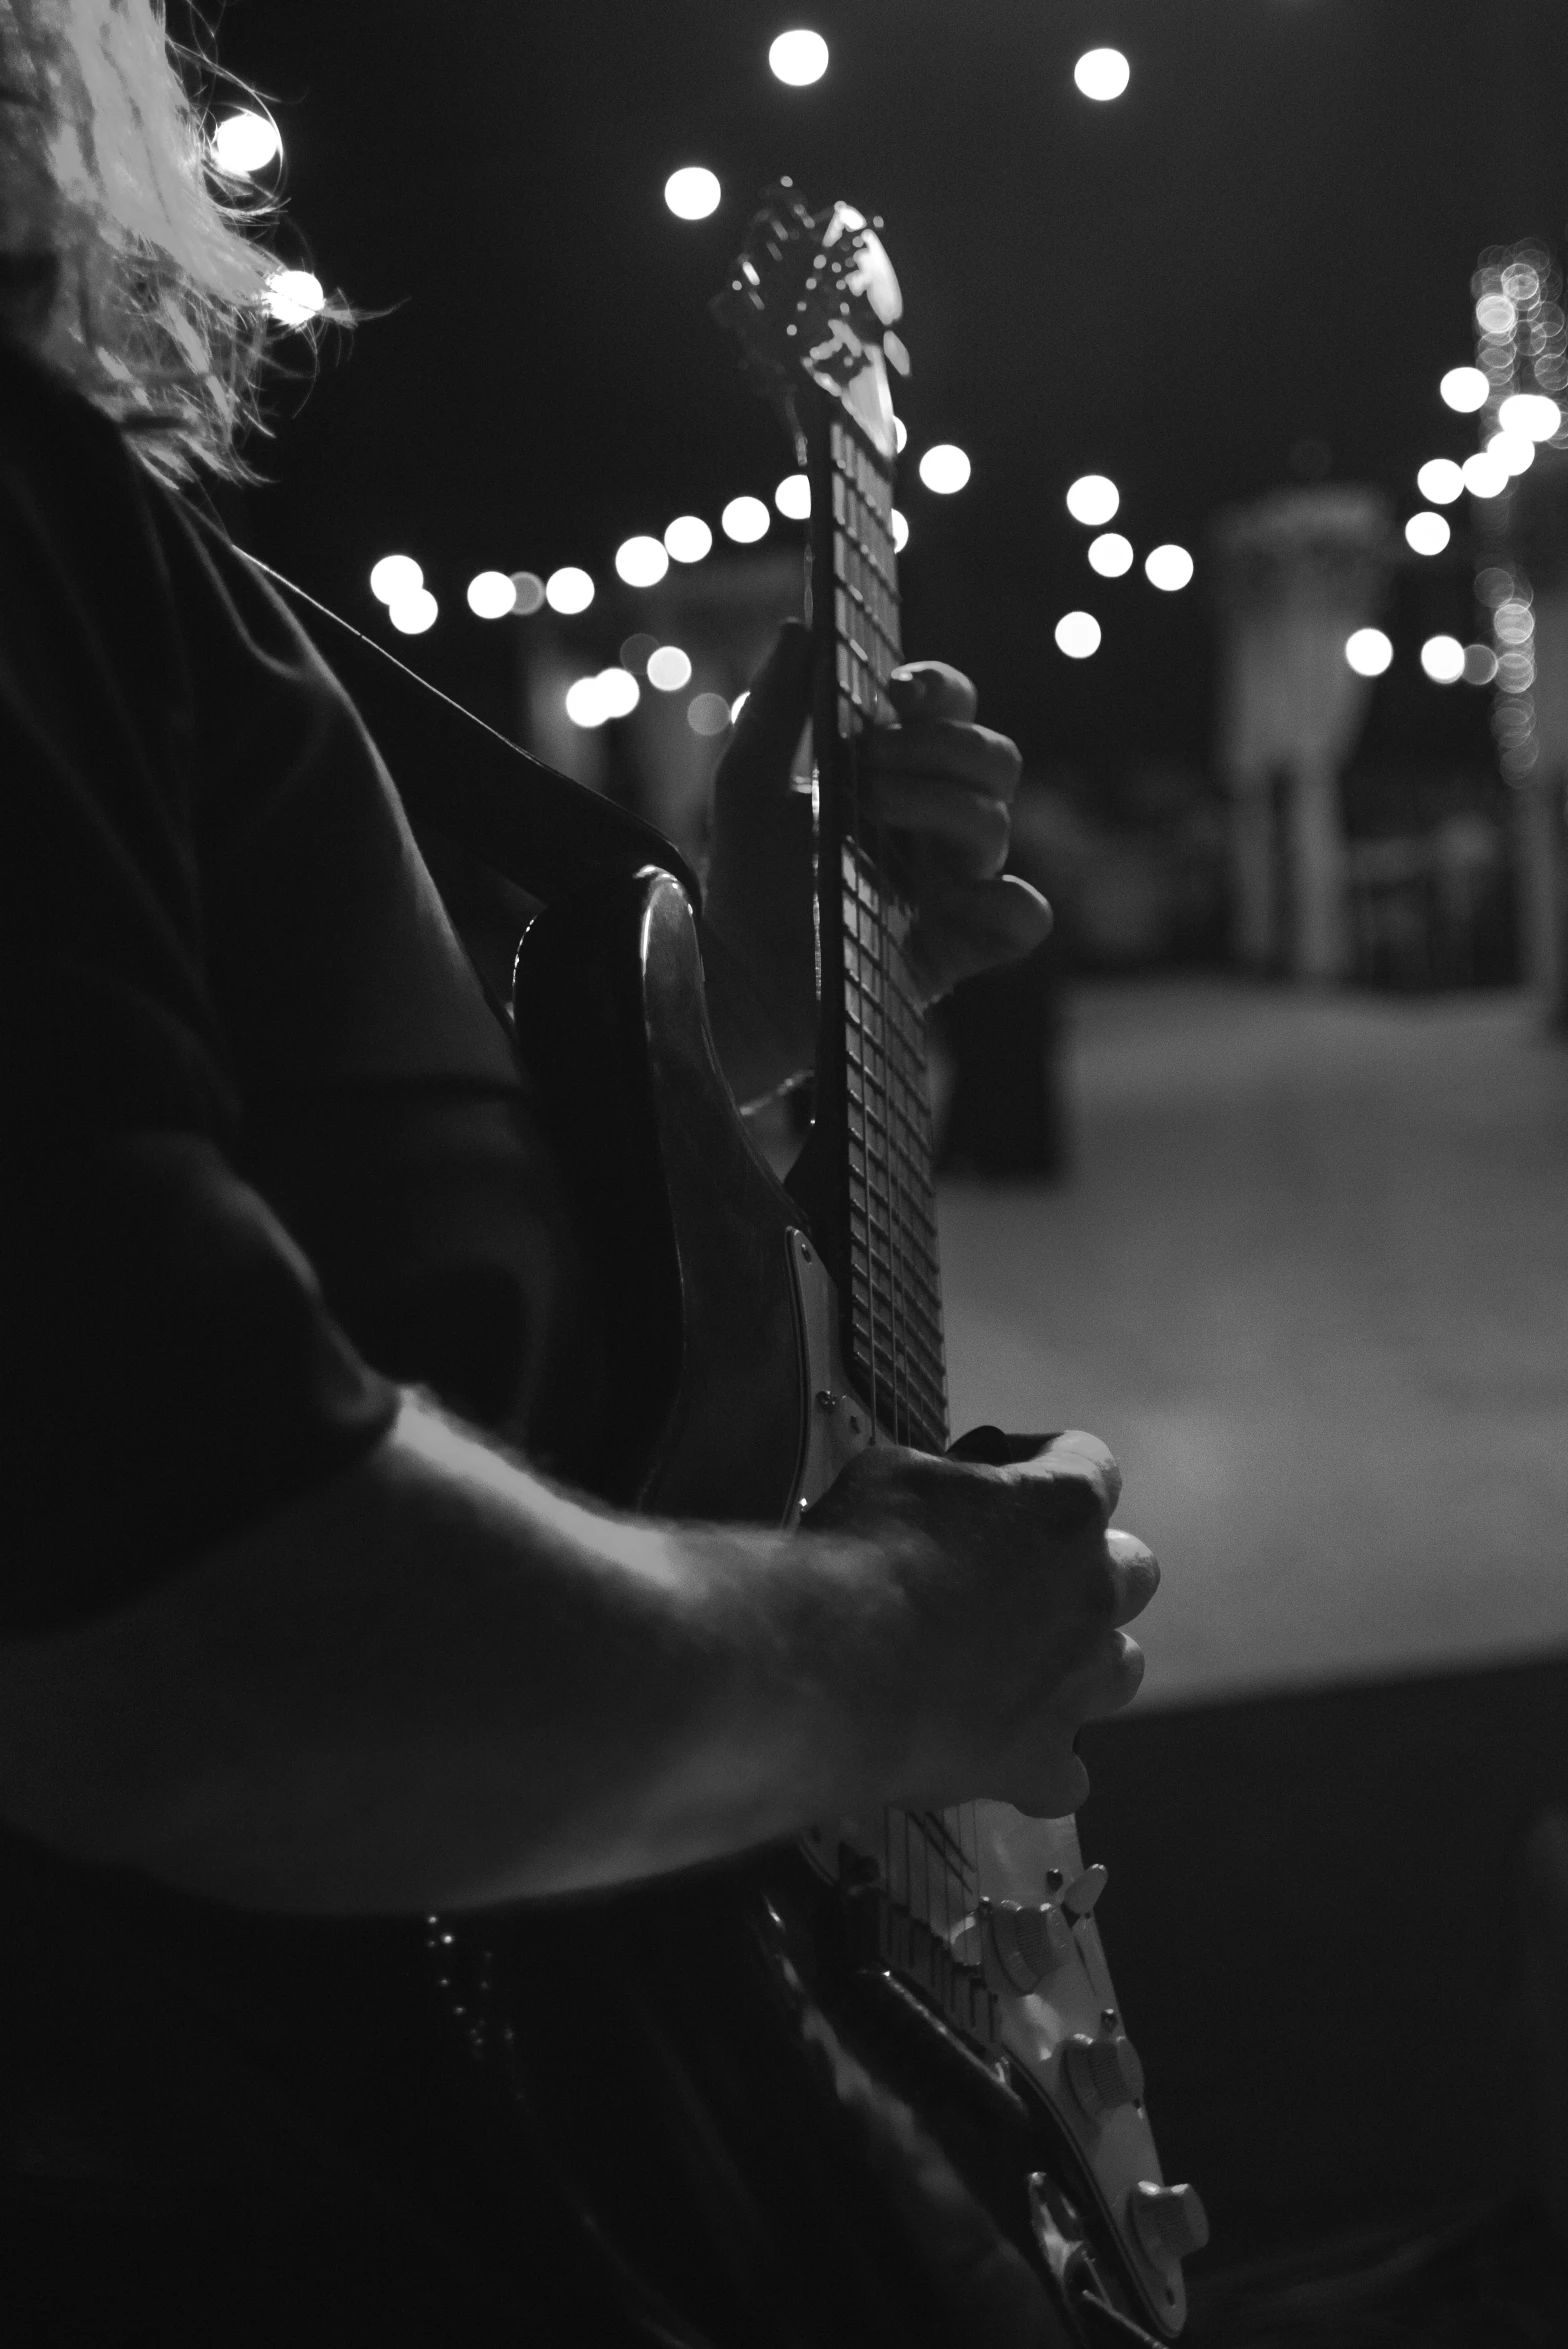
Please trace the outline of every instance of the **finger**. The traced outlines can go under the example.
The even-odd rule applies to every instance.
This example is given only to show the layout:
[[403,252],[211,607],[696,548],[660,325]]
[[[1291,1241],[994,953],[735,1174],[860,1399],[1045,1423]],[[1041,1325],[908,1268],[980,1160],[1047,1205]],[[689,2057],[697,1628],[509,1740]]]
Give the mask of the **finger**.
[[726,772],[750,771],[763,776],[787,776],[788,765],[810,713],[813,648],[811,634],[803,622],[785,621],[774,645],[754,679],[732,733],[725,760]]
[[1119,1625],[1132,1620],[1146,1608],[1158,1589],[1161,1577],[1158,1561],[1152,1552],[1134,1535],[1113,1527],[1106,1535],[1106,1546],[1113,1588],[1112,1621]]
[[1038,891],[1015,875],[1005,874],[991,880],[946,879],[925,889],[911,946],[918,976],[928,1002],[947,992],[963,977],[1023,957],[1045,941],[1053,924],[1050,907]]
[[1103,1441],[1087,1431],[1072,1429],[1055,1436],[1039,1458],[1039,1467],[1082,1476],[1093,1488],[1100,1499],[1105,1521],[1113,1514],[1122,1490],[1122,1477],[1118,1462]]
[[893,828],[939,842],[948,854],[952,872],[967,878],[994,879],[1004,867],[1010,842],[1010,819],[999,799],[927,774],[883,773],[861,794],[864,809]]
[[1011,739],[986,727],[942,719],[872,729],[861,746],[860,769],[863,778],[893,771],[925,775],[969,787],[1007,804],[1015,797],[1021,769],[1021,754]]
[[1022,1787],[1000,1796],[1026,1816],[1043,1819],[1067,1818],[1081,1809],[1090,1792],[1089,1774],[1080,1758],[1069,1748],[1062,1755],[1031,1769]]
[[1146,1660],[1139,1643],[1128,1633],[1120,1629],[1111,1635],[1111,1645],[1063,1691],[1059,1703],[1078,1724],[1105,1717],[1131,1704],[1144,1679]]
[[977,692],[971,681],[950,665],[932,660],[902,664],[889,679],[887,693],[901,717],[930,716],[966,722],[973,720],[977,706]]

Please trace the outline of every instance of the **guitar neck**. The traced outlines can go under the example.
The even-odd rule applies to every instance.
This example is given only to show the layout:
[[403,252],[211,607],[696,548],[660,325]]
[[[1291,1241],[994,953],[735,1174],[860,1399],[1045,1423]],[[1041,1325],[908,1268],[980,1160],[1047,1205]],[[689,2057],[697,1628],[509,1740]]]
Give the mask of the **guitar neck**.
[[879,1427],[894,1440],[930,1451],[946,1448],[948,1423],[924,1019],[908,953],[911,913],[899,894],[884,828],[864,803],[861,745],[870,726],[893,715],[885,688],[902,655],[890,466],[842,399],[818,389],[805,418],[812,497],[810,588],[817,661],[813,713],[818,818],[817,919],[821,1004],[812,1159],[818,1236],[840,1289],[843,1355]]

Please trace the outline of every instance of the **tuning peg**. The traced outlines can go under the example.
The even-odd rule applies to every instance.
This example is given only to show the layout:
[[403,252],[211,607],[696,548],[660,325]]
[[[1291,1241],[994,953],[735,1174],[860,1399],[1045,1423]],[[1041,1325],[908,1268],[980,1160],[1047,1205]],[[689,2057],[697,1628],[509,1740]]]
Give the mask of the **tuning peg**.
[[982,1958],[988,1986],[1003,1994],[1023,1995],[1033,1990],[1073,1955],[1074,1945],[1069,1925],[1055,1904],[1023,1904],[1009,1899],[983,1905],[984,1936]]
[[1209,2222],[1197,2190],[1188,2183],[1169,2186],[1142,2180],[1131,2189],[1128,2206],[1134,2231],[1147,2254],[1157,2262],[1178,2261],[1205,2246],[1209,2239]]

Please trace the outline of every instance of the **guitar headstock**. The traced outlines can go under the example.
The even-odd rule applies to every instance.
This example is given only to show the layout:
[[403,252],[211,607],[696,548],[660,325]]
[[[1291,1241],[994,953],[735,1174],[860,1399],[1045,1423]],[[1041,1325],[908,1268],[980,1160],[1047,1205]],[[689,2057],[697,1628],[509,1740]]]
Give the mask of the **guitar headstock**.
[[796,397],[806,383],[842,402],[889,465],[896,451],[888,366],[907,376],[908,354],[894,329],[903,311],[898,281],[875,227],[854,207],[842,201],[814,214],[786,180],[765,194],[727,288],[712,304],[714,316],[740,339],[750,370],[770,397],[782,407],[798,443],[802,437]]

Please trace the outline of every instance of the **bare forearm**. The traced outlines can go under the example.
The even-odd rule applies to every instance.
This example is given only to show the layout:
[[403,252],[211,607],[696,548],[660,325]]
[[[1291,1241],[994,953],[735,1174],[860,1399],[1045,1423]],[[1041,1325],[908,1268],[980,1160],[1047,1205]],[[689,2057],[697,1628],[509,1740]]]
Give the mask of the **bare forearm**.
[[730,1853],[794,1829],[873,1786],[888,1761],[853,1747],[856,1706],[827,1682],[849,1651],[874,1653],[877,1580],[858,1570],[857,1542],[654,1526],[592,1513],[411,1400],[391,1436],[364,1465],[135,1604],[88,1628],[0,1650],[0,1812],[55,1846],[244,1904],[327,1913],[461,1906],[624,1881]]

